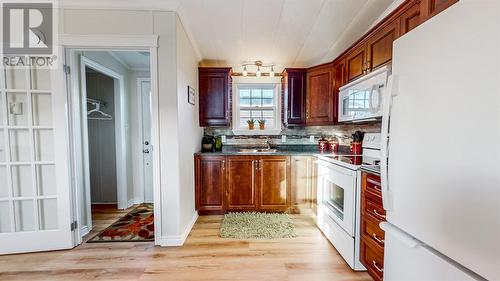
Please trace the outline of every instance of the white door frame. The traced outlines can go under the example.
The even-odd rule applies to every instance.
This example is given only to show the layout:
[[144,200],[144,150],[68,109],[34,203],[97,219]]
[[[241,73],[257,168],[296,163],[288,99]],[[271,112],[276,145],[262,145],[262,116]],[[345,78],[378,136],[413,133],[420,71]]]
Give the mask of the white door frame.
[[[143,202],[146,202],[146,188],[145,184],[144,165],[144,158],[143,151],[142,147],[144,146],[143,142],[144,138],[143,128],[141,129],[139,135],[139,139],[138,143],[142,144],[141,145],[141,149],[137,150],[139,154],[138,156],[141,169],[139,173],[140,182],[142,189],[142,198]],[[143,103],[141,83],[144,82],[151,82],[151,77],[139,77],[136,79],[137,89],[137,93],[138,93],[137,97],[138,119],[138,123],[140,126],[142,128],[143,120],[143,108],[142,103]]]
[[[159,131],[158,74],[158,65],[157,61],[158,53],[158,35],[132,36],[114,36],[110,35],[100,36],[76,35],[60,35],[59,38],[61,45],[65,50],[72,49],[101,50],[99,51],[110,50],[149,51],[150,55],[151,92],[152,110],[151,128],[153,161],[153,179],[154,207],[155,245],[160,245],[161,232],[162,226],[161,201],[160,152]],[[81,114],[78,106],[80,102],[70,98],[68,106],[69,115],[73,116],[68,123],[70,127],[71,151],[72,175],[73,179],[72,183],[73,195],[73,201],[74,219],[77,220],[81,217],[77,195],[78,195],[78,189],[82,188],[78,183],[81,179],[75,166],[78,160],[78,156],[79,141],[75,139],[75,126],[79,127],[78,120],[74,120],[74,114]],[[68,91],[68,96],[72,96],[70,93],[79,87],[71,77],[71,81],[67,79],[61,83],[66,83]],[[74,245],[76,246],[82,242],[80,229],[78,226],[74,238]],[[70,61],[66,58],[67,62],[71,65],[76,65],[74,61]]]
[[[80,58],[80,71],[81,103],[83,111],[82,120],[85,121],[87,109],[86,101],[87,97],[86,80],[86,68],[88,67],[114,79],[114,101],[115,113],[112,120],[115,124],[115,137],[117,192],[117,197],[118,209],[124,209],[128,208],[127,179],[127,151],[125,141],[126,137],[125,118],[124,114],[125,110],[124,106],[125,90],[124,76],[82,55]],[[88,138],[88,126],[86,122],[81,122],[84,154],[83,161],[85,173],[85,191],[87,210],[87,224],[89,231],[92,225],[91,199],[89,147]]]

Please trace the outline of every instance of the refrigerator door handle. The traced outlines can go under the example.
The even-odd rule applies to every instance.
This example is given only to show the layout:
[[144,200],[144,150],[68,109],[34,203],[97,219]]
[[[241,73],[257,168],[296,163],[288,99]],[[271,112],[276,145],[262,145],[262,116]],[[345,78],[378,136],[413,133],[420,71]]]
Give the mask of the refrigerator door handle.
[[392,210],[393,205],[391,191],[389,186],[388,177],[388,154],[390,135],[389,137],[390,114],[391,116],[392,103],[393,97],[397,95],[397,83],[398,79],[397,75],[393,74],[388,79],[387,86],[385,90],[383,101],[382,130],[381,128],[381,176],[382,194],[383,206],[385,210]]

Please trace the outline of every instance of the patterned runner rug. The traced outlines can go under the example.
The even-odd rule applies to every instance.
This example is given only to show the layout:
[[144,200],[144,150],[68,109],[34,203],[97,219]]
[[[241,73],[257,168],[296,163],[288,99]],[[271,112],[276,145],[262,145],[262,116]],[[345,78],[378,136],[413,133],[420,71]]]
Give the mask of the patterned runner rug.
[[97,235],[86,242],[92,243],[101,242],[131,242],[154,241],[154,219],[153,204],[149,204],[145,203],[140,205]]

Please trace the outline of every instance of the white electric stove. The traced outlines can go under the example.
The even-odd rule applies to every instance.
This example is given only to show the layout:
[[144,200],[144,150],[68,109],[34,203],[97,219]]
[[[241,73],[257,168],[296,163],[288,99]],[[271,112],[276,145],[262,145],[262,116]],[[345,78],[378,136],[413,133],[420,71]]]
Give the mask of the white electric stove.
[[317,225],[350,266],[355,270],[366,270],[359,260],[360,216],[361,175],[359,170],[362,165],[366,168],[373,169],[377,169],[380,158],[380,133],[368,133],[364,135],[363,144],[363,155],[317,155],[318,173],[317,188],[318,192],[317,197],[318,204]]

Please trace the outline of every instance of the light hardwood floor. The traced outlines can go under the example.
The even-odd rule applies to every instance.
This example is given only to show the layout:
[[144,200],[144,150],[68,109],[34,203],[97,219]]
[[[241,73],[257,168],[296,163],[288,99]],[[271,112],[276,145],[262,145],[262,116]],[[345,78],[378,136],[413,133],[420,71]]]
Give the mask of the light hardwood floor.
[[[0,256],[0,280],[174,280],[290,280],[305,281],[326,280],[330,281],[343,280],[373,280],[364,272],[353,272],[315,226],[312,217],[304,215],[292,215],[299,237],[292,239],[270,240],[247,240],[223,239],[218,236],[222,216],[204,216],[199,218],[183,247],[156,248],[151,242],[85,243],[72,250],[5,256]],[[125,211],[105,212],[95,213],[96,230],[90,236],[116,220]]]

